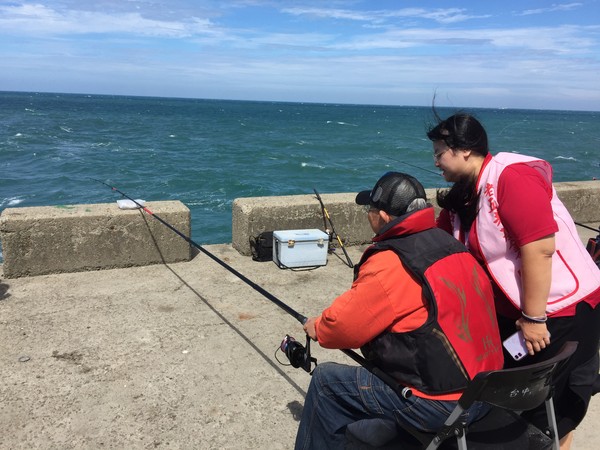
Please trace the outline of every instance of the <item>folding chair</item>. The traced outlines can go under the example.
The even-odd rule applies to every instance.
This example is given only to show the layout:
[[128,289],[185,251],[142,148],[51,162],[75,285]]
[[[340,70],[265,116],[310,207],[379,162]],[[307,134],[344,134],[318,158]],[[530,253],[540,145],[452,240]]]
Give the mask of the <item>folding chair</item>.
[[[402,448],[417,448],[432,450],[439,448],[455,448],[454,443],[461,450],[498,449],[512,448],[516,450],[527,449],[559,449],[559,441],[552,397],[552,376],[558,365],[570,357],[577,348],[577,342],[567,342],[555,356],[545,361],[520,367],[478,373],[469,384],[442,428],[435,435],[410,428],[399,430],[400,435],[381,448],[387,449]],[[549,430],[549,436],[522,418],[518,413],[533,409],[538,406],[545,401]],[[477,401],[486,402],[492,406],[490,412],[481,419],[469,425],[460,420],[461,414]],[[346,448],[361,449],[374,448],[351,439],[351,445]],[[455,442],[449,441],[453,437],[457,438]]]
[[[438,448],[443,441],[452,436],[456,436],[459,450],[467,450],[467,434],[486,428],[490,429],[495,425],[489,421],[500,422],[500,413],[511,416],[510,412],[527,411],[535,408],[545,401],[548,424],[554,449],[559,450],[559,441],[552,397],[553,392],[551,383],[553,374],[557,366],[571,356],[577,348],[577,342],[567,342],[554,357],[542,362],[515,368],[484,372],[477,374],[459,399],[458,404],[446,421],[443,427],[425,449],[430,450]],[[487,415],[467,428],[466,424],[459,422],[460,415],[476,401],[482,401],[493,405],[493,410]]]

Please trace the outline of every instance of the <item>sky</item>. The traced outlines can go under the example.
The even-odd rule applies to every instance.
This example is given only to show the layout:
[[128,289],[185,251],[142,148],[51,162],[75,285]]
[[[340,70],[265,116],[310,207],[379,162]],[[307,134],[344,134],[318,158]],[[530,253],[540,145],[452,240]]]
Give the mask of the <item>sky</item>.
[[372,0],[61,0],[0,1],[0,90],[247,100],[394,105],[430,106],[434,98],[437,106],[582,110],[600,111],[600,0],[587,0],[562,2],[521,0],[486,1]]

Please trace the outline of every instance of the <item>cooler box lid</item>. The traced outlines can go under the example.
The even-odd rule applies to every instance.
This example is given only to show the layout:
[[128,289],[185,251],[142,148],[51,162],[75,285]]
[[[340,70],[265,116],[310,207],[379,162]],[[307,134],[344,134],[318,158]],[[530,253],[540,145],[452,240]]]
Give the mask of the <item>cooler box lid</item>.
[[318,229],[301,229],[297,230],[284,230],[274,231],[273,234],[274,238],[281,242],[286,242],[291,240],[296,242],[309,241],[328,240],[329,236],[324,232]]

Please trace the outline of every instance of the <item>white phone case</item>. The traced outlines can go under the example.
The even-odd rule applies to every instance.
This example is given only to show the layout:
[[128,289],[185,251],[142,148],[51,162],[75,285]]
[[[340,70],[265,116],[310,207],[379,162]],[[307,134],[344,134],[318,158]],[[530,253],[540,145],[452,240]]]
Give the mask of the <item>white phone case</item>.
[[528,355],[528,351],[526,345],[522,332],[520,330],[515,333],[502,342],[504,346],[514,360],[519,360]]

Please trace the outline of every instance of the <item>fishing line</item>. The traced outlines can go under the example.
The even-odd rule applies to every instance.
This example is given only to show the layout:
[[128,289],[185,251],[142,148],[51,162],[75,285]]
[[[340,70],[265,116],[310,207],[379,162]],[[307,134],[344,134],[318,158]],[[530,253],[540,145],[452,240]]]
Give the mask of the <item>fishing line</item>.
[[[252,281],[248,278],[194,241],[189,237],[171,225],[159,216],[143,205],[117,188],[97,179],[91,179],[108,187],[113,191],[118,193],[132,202],[146,213],[157,220],[197,249],[239,278],[251,287],[278,306],[297,320],[303,325],[307,322],[307,317],[297,312],[263,288]],[[344,353],[355,361],[378,377],[397,393],[405,398],[411,397],[412,393],[411,389],[401,385],[397,381],[354,351],[350,349],[339,349]],[[306,347],[303,361],[298,361],[299,357],[296,357],[294,362],[297,362],[299,367],[310,373],[310,363],[317,360],[310,357],[310,339],[307,334]],[[281,345],[282,347],[286,341],[289,345],[289,336],[285,337]],[[298,344],[296,343],[291,350],[298,350]]]
[[438,176],[442,176],[441,172],[428,169],[409,163],[405,161],[401,161],[390,157],[388,156],[378,155],[379,158],[383,158],[409,166]]
[[[411,167],[415,168],[440,176],[442,176],[441,172],[437,172],[415,165],[386,156],[379,155],[380,158],[384,158],[387,159],[403,164],[407,165]],[[592,231],[599,232],[600,234],[600,227],[596,228],[580,223],[575,221],[574,223],[579,226],[587,229]]]

